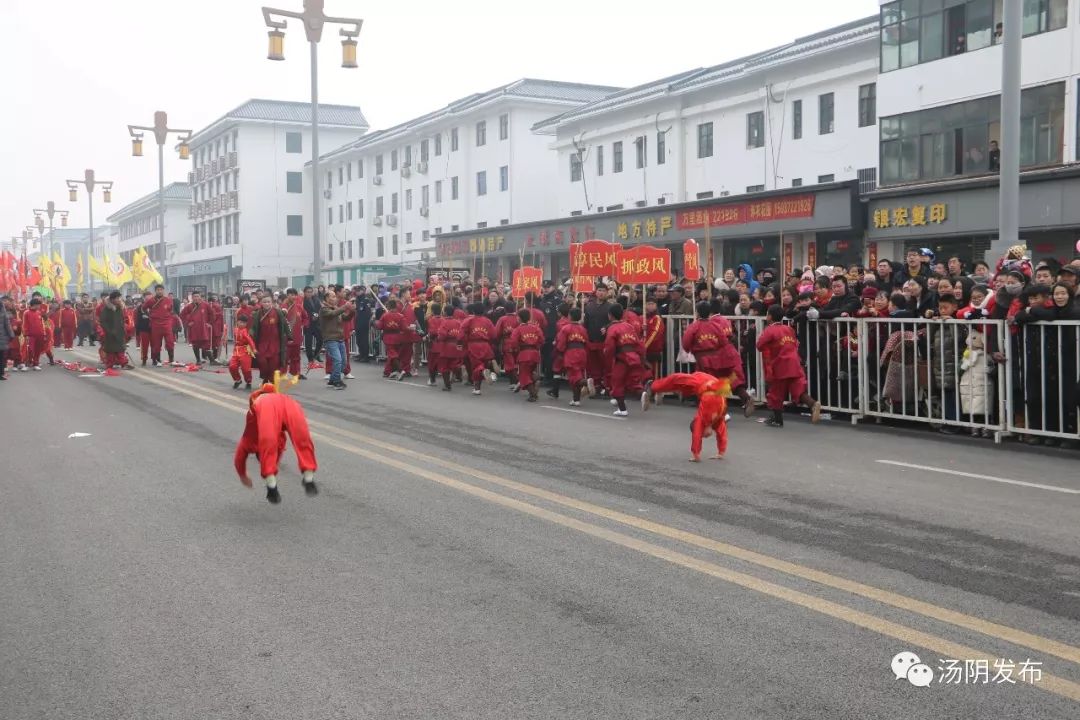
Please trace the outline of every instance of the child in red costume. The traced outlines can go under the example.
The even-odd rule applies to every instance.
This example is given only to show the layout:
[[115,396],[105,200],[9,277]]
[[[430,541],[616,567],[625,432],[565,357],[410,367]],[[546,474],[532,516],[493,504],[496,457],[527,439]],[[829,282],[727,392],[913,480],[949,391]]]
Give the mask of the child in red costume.
[[698,411],[691,425],[692,438],[691,445],[691,462],[700,462],[700,455],[704,438],[716,433],[717,454],[713,459],[723,459],[727,446],[727,433],[726,422],[727,404],[726,397],[730,390],[730,382],[726,379],[721,379],[704,372],[696,372],[691,374],[677,373],[647,383],[641,399],[643,411],[648,409],[653,400],[653,394],[676,392],[685,397],[698,397]]
[[231,376],[234,381],[233,388],[238,389],[241,383],[241,373],[247,390],[251,390],[253,360],[256,354],[255,343],[247,329],[248,321],[247,316],[237,316],[235,320],[236,326],[234,333],[234,351],[229,363],[228,368]]
[[[244,432],[237,446],[234,457],[234,466],[243,484],[250,488],[253,484],[247,474],[246,467],[248,455],[255,454],[259,457],[261,475],[267,486],[267,500],[273,504],[281,503],[277,485],[278,464],[286,446],[286,432],[291,439],[302,476],[302,484],[307,495],[313,496],[319,493],[313,475],[317,468],[314,447],[303,410],[297,401],[279,392],[277,385],[267,383],[251,394]],[[281,378],[279,372],[275,379]]]
[[822,405],[809,395],[806,375],[801,365],[796,335],[791,327],[782,323],[784,311],[778,306],[772,306],[767,310],[766,327],[756,342],[756,348],[762,355],[767,387],[767,404],[773,416],[764,423],[771,427],[783,427],[783,409],[785,401],[789,398],[810,408],[812,422],[817,423],[820,419]]

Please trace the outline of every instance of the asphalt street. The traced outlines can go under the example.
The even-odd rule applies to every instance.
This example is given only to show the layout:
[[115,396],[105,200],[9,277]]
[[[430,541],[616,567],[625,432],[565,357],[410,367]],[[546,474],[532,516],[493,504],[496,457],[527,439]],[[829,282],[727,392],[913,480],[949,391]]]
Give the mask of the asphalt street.
[[[0,493],[0,713],[2,720],[81,718],[440,718],[679,719],[970,718],[1074,719],[1080,716],[1080,483],[1076,453],[827,421],[816,427],[797,417],[777,431],[733,412],[728,455],[723,461],[687,462],[692,408],[674,403],[615,419],[605,401],[527,403],[498,382],[477,398],[459,387],[447,394],[416,379],[398,383],[361,364],[345,392],[326,389],[321,370],[291,391],[309,415],[318,456],[320,496],[305,497],[290,449],[283,462],[280,506],[267,504],[257,478],[254,491],[241,486],[230,465],[248,402],[223,373],[138,369],[115,377],[83,376],[57,368],[17,375],[0,386],[5,425]],[[903,650],[917,654],[935,676],[927,688],[896,677],[890,661]],[[949,661],[988,661],[990,681],[973,671],[957,683]],[[1021,682],[1020,668],[1029,659],[1042,677]],[[64,357],[93,358],[84,348]]]

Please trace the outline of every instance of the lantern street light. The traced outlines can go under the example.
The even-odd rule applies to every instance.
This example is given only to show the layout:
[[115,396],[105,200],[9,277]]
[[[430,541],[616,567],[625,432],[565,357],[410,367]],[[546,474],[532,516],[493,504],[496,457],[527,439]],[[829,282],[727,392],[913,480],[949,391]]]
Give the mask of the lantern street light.
[[132,154],[136,157],[142,156],[142,144],[143,132],[153,132],[158,148],[158,161],[159,189],[158,193],[159,229],[159,247],[158,270],[166,278],[165,207],[164,186],[164,146],[171,132],[179,135],[178,155],[181,160],[187,160],[190,156],[189,141],[192,134],[192,130],[168,128],[166,111],[156,111],[154,115],[154,123],[152,127],[128,125],[129,134],[132,138]]
[[68,211],[56,211],[55,202],[50,200],[46,204],[46,209],[34,209],[35,216],[39,224],[39,228],[43,226],[42,212],[48,217],[49,223],[49,241],[50,239],[49,252],[51,257],[55,249],[54,238],[54,217],[59,214],[61,221],[61,226],[66,227],[67,225]]
[[318,79],[317,46],[321,39],[323,29],[326,24],[344,25],[338,32],[342,38],[342,68],[357,69],[357,38],[363,25],[363,19],[332,17],[324,14],[324,0],[304,0],[302,12],[289,11],[264,7],[262,11],[265,23],[269,30],[268,60],[284,61],[284,30],[288,24],[284,18],[302,20],[310,48],[311,80],[311,122],[312,178],[311,187],[313,212],[311,222],[313,238],[313,259],[312,270],[315,281],[319,281],[322,269],[320,235],[320,184],[318,130]]
[[114,181],[96,180],[94,169],[86,169],[83,180],[74,180],[70,179],[66,181],[69,192],[69,199],[72,203],[77,201],[77,190],[79,185],[86,187],[89,204],[89,228],[90,236],[87,243],[88,251],[86,265],[84,269],[86,287],[91,288],[91,279],[89,271],[89,257],[93,252],[94,235],[93,214],[93,194],[96,186],[101,184],[104,203],[111,203],[111,189]]

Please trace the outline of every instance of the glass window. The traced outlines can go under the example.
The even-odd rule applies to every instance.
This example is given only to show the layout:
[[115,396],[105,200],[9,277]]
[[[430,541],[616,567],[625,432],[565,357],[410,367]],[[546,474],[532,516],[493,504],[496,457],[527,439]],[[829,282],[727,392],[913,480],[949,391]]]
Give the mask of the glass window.
[[880,69],[882,73],[893,71],[899,68],[899,24],[892,24],[894,25],[882,26],[880,32]]
[[971,51],[987,47],[992,44],[994,23],[993,12],[993,0],[975,0],[966,4],[966,51]]
[[302,172],[286,172],[286,177],[287,193],[302,193]]
[[500,191],[507,191],[509,182],[508,170],[508,166],[500,166]]
[[364,199],[362,198],[357,200],[357,217],[360,219],[364,218]]
[[423,185],[421,189],[421,207],[429,207],[430,203],[430,185]]
[[326,209],[328,213],[327,222],[328,226],[333,224],[333,209],[334,208],[330,207]]
[[328,242],[327,249],[328,262],[333,262],[334,257],[333,248],[333,244]]
[[391,193],[391,214],[397,214],[399,205],[398,200],[398,192]]
[[819,175],[817,179],[818,184],[830,183],[835,181],[835,177],[834,174],[827,174],[823,175]]
[[476,147],[484,146],[486,143],[486,121],[480,121],[476,123]]
[[438,134],[433,137],[434,142],[434,156],[441,156],[442,152],[442,139],[441,134]]
[[357,175],[358,179],[362,179],[364,176],[364,161],[362,158],[357,161]]
[[413,204],[412,197],[413,197],[411,189],[406,189],[405,194],[405,210],[407,211],[412,209]]
[[377,236],[377,253],[378,257],[382,257],[385,255],[384,246],[384,236]]
[[876,83],[871,83],[860,86],[859,91],[859,108],[858,123],[859,127],[867,127],[876,124]]
[[459,197],[459,180],[457,176],[451,177],[451,200],[457,200]]
[[339,223],[344,222],[344,205],[340,203],[339,208],[338,219]]
[[411,144],[404,147],[404,166],[411,166],[412,162],[412,148]]
[[899,61],[900,67],[908,67],[919,63],[919,44],[920,22],[918,18],[910,20],[906,20],[899,25]]
[[922,18],[920,28],[919,55],[919,62],[927,62],[939,59],[944,56],[944,16],[940,12]]
[[302,215],[287,215],[287,236],[303,236],[303,230]]
[[713,153],[713,122],[708,122],[697,125],[697,158],[703,158],[712,157]]
[[613,142],[613,173],[621,173],[623,169],[623,145],[622,141]]
[[666,161],[666,131],[657,131],[657,164],[662,166]]
[[571,182],[580,182],[582,179],[582,157],[580,152],[572,152],[569,157],[570,163],[570,174]]
[[338,182],[339,186],[344,185],[344,167],[339,165],[338,172]]
[[647,162],[647,155],[646,136],[638,136],[635,140],[635,152],[636,156],[635,160],[637,169],[641,169],[645,167]]
[[302,134],[299,132],[286,132],[285,135],[286,153],[295,154],[303,153],[302,146]]
[[476,176],[477,184],[477,195],[482,196],[487,194],[486,171],[479,171]]
[[394,150],[392,150],[390,155],[391,161],[391,170],[397,170],[398,166],[398,152],[395,148]]
[[442,203],[442,181],[440,180],[435,182],[435,203]]
[[834,93],[826,93],[819,96],[819,134],[831,134],[834,130]]
[[346,219],[351,221],[353,218],[353,205],[352,201],[346,202]]
[[763,111],[758,111],[747,114],[747,133],[746,142],[747,148],[759,148],[764,146],[764,115]]
[[604,176],[604,147],[605,146],[601,145],[596,146],[597,160],[597,176]]
[[412,232],[406,232],[405,235],[405,244],[412,244]]
[[384,197],[379,195],[376,199],[375,208],[376,216],[382,216],[384,213]]
[[365,258],[365,242],[362,238],[357,241],[358,246],[357,248],[358,252],[357,254],[358,258]]
[[429,139],[423,139],[420,143],[420,162],[427,162],[429,158]]
[[798,139],[802,138],[803,110],[802,100],[795,100],[792,105],[793,125],[793,139]]
[[459,137],[458,128],[452,128],[450,132],[450,151],[453,152],[459,150]]
[[375,155],[375,175],[383,175],[383,154]]
[[392,255],[397,255],[399,251],[398,246],[398,235],[394,234],[392,237]]
[[509,129],[509,114],[502,114],[499,118],[499,139],[504,140],[508,139]]

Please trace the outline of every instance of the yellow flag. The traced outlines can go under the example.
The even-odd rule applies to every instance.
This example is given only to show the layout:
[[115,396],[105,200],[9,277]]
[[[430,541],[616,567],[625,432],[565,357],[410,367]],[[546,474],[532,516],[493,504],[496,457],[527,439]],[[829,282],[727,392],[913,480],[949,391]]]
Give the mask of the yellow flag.
[[77,254],[76,261],[76,287],[77,293],[81,295],[83,291],[83,288],[85,269],[83,261],[83,253],[81,252]]
[[140,248],[132,260],[132,274],[142,290],[154,284],[163,284],[164,281],[159,271],[157,271],[145,248]]
[[42,252],[39,256],[38,261],[38,267],[41,279],[40,284],[50,289],[54,289],[54,273],[51,261],[46,253]]
[[72,279],[71,273],[59,251],[54,251],[53,262],[54,260],[54,275],[56,278],[56,283],[57,293],[60,298],[66,297],[67,293],[67,287]]
[[107,265],[104,260],[98,260],[91,252],[88,256],[90,275],[108,284],[109,280]]
[[112,285],[118,287],[133,280],[131,269],[123,259],[121,255],[118,254],[108,261],[108,269]]

